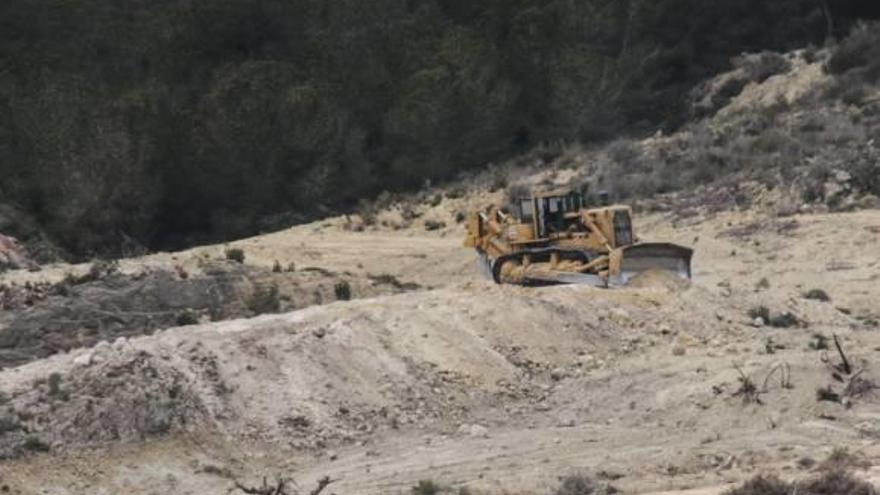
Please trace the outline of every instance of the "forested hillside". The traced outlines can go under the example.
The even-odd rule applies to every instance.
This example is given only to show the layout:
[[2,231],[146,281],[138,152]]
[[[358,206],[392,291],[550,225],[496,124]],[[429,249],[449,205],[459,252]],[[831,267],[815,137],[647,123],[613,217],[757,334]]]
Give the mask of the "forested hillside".
[[408,189],[551,141],[590,141],[678,126],[686,119],[685,95],[696,82],[728,66],[731,55],[820,44],[847,32],[857,19],[878,16],[880,6],[857,0],[522,0],[127,0],[6,0],[0,4],[0,203],[29,215],[66,251],[78,257],[116,253],[125,246],[176,247],[193,242],[231,238],[348,207],[380,191]]

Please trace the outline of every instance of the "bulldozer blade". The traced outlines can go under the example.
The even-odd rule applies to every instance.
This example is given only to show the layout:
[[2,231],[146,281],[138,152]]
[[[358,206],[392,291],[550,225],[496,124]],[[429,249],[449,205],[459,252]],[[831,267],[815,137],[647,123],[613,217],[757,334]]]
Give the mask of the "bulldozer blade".
[[619,276],[613,277],[609,283],[613,286],[624,286],[633,278],[644,271],[659,270],[668,271],[674,273],[683,279],[689,280],[692,278],[691,265],[694,250],[679,245],[668,243],[646,243],[629,246],[623,249]]
[[536,271],[527,271],[524,277],[524,283],[527,285],[549,285],[564,284],[585,285],[603,288],[609,287],[606,279],[597,275],[568,272],[546,271],[547,270]]

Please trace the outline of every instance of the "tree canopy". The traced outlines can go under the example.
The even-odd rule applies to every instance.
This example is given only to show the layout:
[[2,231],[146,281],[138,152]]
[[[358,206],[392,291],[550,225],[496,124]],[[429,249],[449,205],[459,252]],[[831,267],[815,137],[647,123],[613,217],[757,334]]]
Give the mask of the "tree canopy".
[[685,119],[684,95],[695,82],[726,67],[730,57],[745,51],[778,50],[824,42],[829,29],[842,34],[859,17],[879,15],[858,1],[789,0],[317,0],[129,0],[5,0],[0,7],[0,203],[10,203],[32,214],[64,248],[78,255],[115,252],[122,239],[134,239],[154,249],[255,233],[267,216],[292,211],[294,220],[344,208],[380,191],[415,187],[552,140],[583,141],[609,138],[620,132],[678,126]]

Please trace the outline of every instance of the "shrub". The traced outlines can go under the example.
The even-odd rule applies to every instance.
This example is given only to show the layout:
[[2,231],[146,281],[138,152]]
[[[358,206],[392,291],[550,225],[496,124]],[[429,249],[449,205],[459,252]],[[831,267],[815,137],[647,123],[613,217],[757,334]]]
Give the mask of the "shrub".
[[247,308],[256,314],[275,313],[279,312],[281,304],[278,286],[274,284],[268,287],[258,287],[247,301]]
[[829,340],[825,335],[818,333],[814,333],[811,337],[808,347],[813,350],[825,350],[829,349]]
[[197,313],[191,310],[185,310],[178,314],[176,318],[176,322],[177,326],[186,326],[198,324],[199,320]]
[[420,480],[416,486],[412,487],[412,495],[436,495],[441,492],[441,488],[436,482],[429,480]]
[[880,162],[864,159],[856,162],[850,168],[852,178],[850,182],[854,188],[862,192],[880,196]]
[[245,253],[243,249],[239,248],[230,248],[225,251],[225,255],[226,259],[232,261],[243,264],[245,260]]
[[600,495],[618,493],[614,487],[596,482],[589,477],[584,475],[570,475],[561,479],[560,486],[554,491],[554,495]]
[[773,52],[764,52],[757,54],[751,54],[733,58],[733,65],[738,68],[743,69],[749,79],[756,82],[761,83],[765,81],[772,76],[790,71],[791,67],[790,63],[783,55]]
[[34,436],[27,437],[22,446],[24,449],[35,452],[47,452],[50,450],[50,446],[45,442],[39,438]]
[[856,478],[845,471],[841,470],[833,470],[820,477],[801,484],[797,492],[814,495],[839,495],[843,494],[852,495],[876,495],[877,491],[874,486],[862,480]]
[[446,192],[446,197],[450,199],[458,199],[464,197],[466,194],[466,189],[462,186],[458,186],[453,188]]
[[877,491],[874,486],[864,481],[860,480],[843,470],[832,470],[816,478],[794,483],[785,482],[772,475],[759,475],[747,481],[743,485],[727,491],[724,495],[790,495],[796,493],[815,495],[876,495]]
[[822,301],[823,302],[829,302],[831,299],[825,291],[821,289],[812,289],[802,295],[805,299]]
[[824,401],[838,403],[841,398],[839,394],[833,390],[834,389],[830,386],[816,388],[816,400],[820,402]]
[[334,285],[334,293],[337,300],[347,301],[351,299],[352,295],[351,287],[349,281],[342,281]]
[[729,100],[740,95],[742,91],[748,83],[748,79],[745,79],[737,77],[732,77],[724,81],[713,96],[713,105],[719,108],[727,104]]
[[623,166],[626,171],[630,172],[638,168],[637,163],[641,156],[640,149],[630,140],[620,139],[615,141],[608,146],[608,151],[609,157],[617,163]]
[[853,30],[848,37],[839,43],[832,53],[824,68],[827,73],[837,75],[843,74],[854,69],[864,67],[872,63],[880,63],[876,60],[880,54],[880,30],[876,24],[859,24]]
[[361,217],[364,225],[369,226],[375,225],[377,218],[376,219],[378,212],[373,203],[365,199],[363,199],[358,202],[356,209],[356,213]]
[[749,309],[748,314],[749,317],[754,320],[761,318],[765,323],[769,322],[770,318],[770,311],[768,307],[764,306],[752,307],[754,308]]
[[10,432],[16,431],[21,429],[21,425],[17,419],[12,415],[0,414],[0,435]]
[[788,483],[784,482],[777,477],[772,475],[767,476],[759,475],[747,481],[741,486],[727,491],[725,495],[791,495],[792,491],[792,486]]
[[432,220],[425,220],[425,230],[430,231],[434,231],[439,230],[446,227],[445,222]]

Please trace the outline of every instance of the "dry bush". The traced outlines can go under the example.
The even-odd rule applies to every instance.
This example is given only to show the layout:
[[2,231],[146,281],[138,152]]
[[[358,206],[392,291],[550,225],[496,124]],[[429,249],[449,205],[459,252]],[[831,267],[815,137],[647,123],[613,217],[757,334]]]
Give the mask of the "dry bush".
[[249,310],[256,314],[278,313],[281,308],[280,295],[278,285],[273,285],[266,287],[257,287],[251,296],[247,299],[246,303]]
[[725,495],[791,495],[792,489],[790,484],[781,480],[777,477],[773,475],[758,475],[748,480],[741,486],[725,492]]
[[781,480],[773,475],[759,475],[747,481],[740,486],[727,491],[724,495],[787,495],[798,494],[821,495],[876,495],[877,491],[874,486],[862,480],[856,478],[844,470],[832,470],[818,477],[799,482],[790,483]]
[[554,491],[554,495],[608,495],[617,493],[617,489],[610,485],[597,482],[588,476],[580,474],[566,476],[560,480],[560,486]]
[[829,74],[840,75],[854,69],[864,68],[870,65],[880,65],[880,26],[876,24],[858,24],[848,37],[839,43],[832,53],[824,68]]
[[334,293],[337,300],[344,301],[349,301],[352,297],[352,292],[350,283],[347,281],[342,281],[334,285]]
[[754,403],[762,406],[763,404],[760,398],[760,392],[750,376],[746,375],[744,371],[737,365],[734,366],[739,375],[738,380],[740,382],[740,386],[733,394],[733,396],[742,398],[744,404],[750,404]]
[[749,54],[734,58],[732,62],[735,67],[743,70],[751,81],[761,83],[775,75],[786,73],[791,70],[791,64],[783,55],[773,52],[763,52],[756,54]]
[[826,387],[821,387],[817,388],[816,393],[817,401],[822,402],[822,401],[838,403],[841,399],[839,394],[833,390],[833,389],[830,385]]
[[438,495],[442,490],[441,486],[435,482],[431,480],[420,480],[417,485],[416,485],[411,488],[411,493],[414,495]]
[[753,320],[760,318],[765,322],[769,322],[770,318],[770,311],[768,307],[762,305],[755,307],[749,309],[748,314],[749,318]]
[[825,350],[829,349],[829,339],[824,335],[820,333],[814,333],[811,338],[808,344],[808,348],[812,350]]
[[831,299],[828,294],[824,290],[820,289],[813,289],[806,292],[803,296],[805,299],[821,301],[822,302],[829,302]]
[[441,221],[431,220],[425,220],[424,226],[426,231],[435,231],[440,230],[446,227],[446,223]]
[[233,261],[239,263],[244,263],[246,255],[243,249],[239,248],[230,248],[225,251],[225,256],[227,260]]

